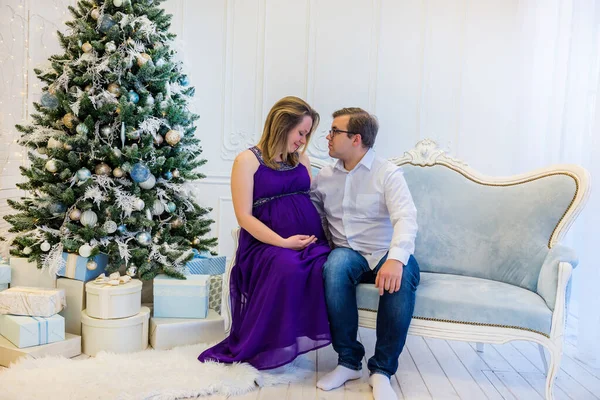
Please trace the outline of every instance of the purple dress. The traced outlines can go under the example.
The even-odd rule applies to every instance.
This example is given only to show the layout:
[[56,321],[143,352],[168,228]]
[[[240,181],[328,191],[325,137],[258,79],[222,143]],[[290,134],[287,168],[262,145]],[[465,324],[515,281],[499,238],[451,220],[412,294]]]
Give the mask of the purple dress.
[[253,215],[283,238],[298,234],[314,235],[318,238],[317,242],[300,251],[273,246],[259,241],[242,228],[240,234],[235,266],[231,270],[230,293],[232,317],[232,327],[229,337],[201,354],[198,359],[202,361],[213,360],[225,363],[247,362],[259,369],[272,369],[288,363],[301,354],[328,345],[331,340],[324,293],[322,270],[330,250],[323,231],[319,215],[309,197],[310,179],[306,168],[302,163],[294,167],[281,162],[278,171],[264,165],[260,151],[256,146],[250,149],[260,161],[260,166],[254,176]]

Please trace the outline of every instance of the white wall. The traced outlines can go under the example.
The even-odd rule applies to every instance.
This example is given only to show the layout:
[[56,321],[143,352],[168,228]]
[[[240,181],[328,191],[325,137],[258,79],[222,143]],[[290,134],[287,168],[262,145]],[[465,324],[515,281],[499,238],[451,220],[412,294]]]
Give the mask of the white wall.
[[[594,24],[582,24],[590,10],[598,12],[597,0],[575,2],[564,0],[419,0],[168,0],[164,6],[174,14],[172,30],[179,35],[177,44],[196,92],[193,108],[199,114],[198,137],[203,141],[207,178],[199,183],[200,203],[212,207],[221,254],[231,255],[230,229],[236,225],[228,184],[232,160],[237,153],[258,141],[265,116],[275,101],[288,94],[303,97],[321,113],[322,122],[310,148],[312,157],[327,158],[325,136],[334,110],[346,106],[365,107],[379,117],[381,128],[376,148],[383,157],[400,155],[422,138],[433,138],[483,173],[507,175],[563,160],[578,162],[588,136],[579,133],[592,129],[597,85],[590,87],[586,83],[596,72],[585,61],[587,47],[572,38],[576,29],[587,29],[591,39],[600,32]],[[14,126],[31,112],[31,102],[39,96],[40,88],[32,69],[60,50],[53,31],[64,28],[66,6],[76,0],[0,0],[0,127],[3,144],[16,139]],[[0,200],[18,194],[13,185],[20,177],[16,167],[23,162],[24,152],[16,145],[0,146]],[[577,142],[565,141],[565,131],[576,130]],[[9,211],[2,204],[0,215]]]

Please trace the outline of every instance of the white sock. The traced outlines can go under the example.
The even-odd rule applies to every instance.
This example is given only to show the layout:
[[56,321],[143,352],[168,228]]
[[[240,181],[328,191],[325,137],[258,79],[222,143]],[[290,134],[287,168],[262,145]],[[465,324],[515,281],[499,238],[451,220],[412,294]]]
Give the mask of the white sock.
[[338,365],[335,369],[321,378],[317,383],[317,387],[325,391],[331,390],[341,386],[348,380],[359,379],[362,375],[362,370],[356,371],[340,365]]
[[391,386],[390,380],[386,375],[375,373],[370,376],[369,381],[370,386],[373,388],[373,396],[374,400],[397,400],[397,397]]

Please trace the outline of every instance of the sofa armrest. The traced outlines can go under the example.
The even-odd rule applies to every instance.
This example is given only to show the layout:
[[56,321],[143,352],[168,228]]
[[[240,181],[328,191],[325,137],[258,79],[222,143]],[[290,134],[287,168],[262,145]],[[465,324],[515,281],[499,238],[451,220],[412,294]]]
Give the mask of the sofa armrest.
[[574,250],[564,245],[558,244],[551,248],[545,259],[540,272],[537,285],[537,293],[543,298],[550,309],[554,311],[558,287],[559,267],[560,262],[568,262],[574,269],[578,263],[578,258]]

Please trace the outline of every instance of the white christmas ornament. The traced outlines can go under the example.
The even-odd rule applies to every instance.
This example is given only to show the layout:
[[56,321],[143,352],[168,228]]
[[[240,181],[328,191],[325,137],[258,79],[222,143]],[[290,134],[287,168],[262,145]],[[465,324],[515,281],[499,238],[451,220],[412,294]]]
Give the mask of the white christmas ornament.
[[110,234],[114,233],[117,229],[117,223],[111,220],[109,220],[104,223],[103,228],[106,232]]
[[113,0],[113,5],[116,7],[121,7],[123,3],[123,1],[121,0]]
[[62,143],[54,138],[50,138],[48,141],[47,148],[58,148],[62,147]]
[[165,210],[164,206],[160,200],[156,200],[153,202],[152,211],[153,215],[157,215],[155,216],[161,215],[164,211]]
[[152,174],[151,173],[148,179],[144,181],[139,183],[139,186],[143,189],[150,189],[154,187],[156,183],[156,179],[154,175]]
[[79,251],[79,255],[86,258],[90,256],[92,251],[92,247],[88,244],[83,244],[85,245],[80,246]]
[[50,172],[55,173],[58,169],[57,165],[55,160],[48,160],[45,165],[46,170]]
[[41,250],[45,252],[49,251],[51,247],[51,245],[47,242],[43,242],[40,247]]
[[145,204],[143,200],[141,199],[136,199],[134,205],[135,209],[139,211],[143,210],[145,206]]

